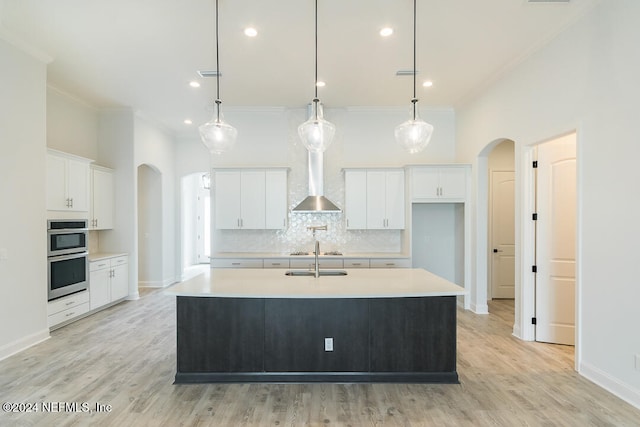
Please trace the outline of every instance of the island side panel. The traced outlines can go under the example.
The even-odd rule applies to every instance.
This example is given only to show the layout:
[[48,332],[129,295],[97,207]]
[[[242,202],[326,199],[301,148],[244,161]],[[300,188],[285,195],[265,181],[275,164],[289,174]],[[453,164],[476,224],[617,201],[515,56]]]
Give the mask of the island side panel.
[[[266,299],[265,304],[265,371],[270,372],[367,372],[369,368],[369,355],[368,342],[369,332],[368,299]],[[333,351],[325,351],[325,338],[333,338]]]
[[264,355],[263,349],[264,335],[264,300],[255,298],[226,298],[177,296],[177,373],[205,373],[218,372],[222,373],[239,372],[262,372]]
[[396,373],[407,372],[442,373],[456,373],[456,296],[446,296],[444,297],[387,298],[370,299],[371,345],[371,371]]

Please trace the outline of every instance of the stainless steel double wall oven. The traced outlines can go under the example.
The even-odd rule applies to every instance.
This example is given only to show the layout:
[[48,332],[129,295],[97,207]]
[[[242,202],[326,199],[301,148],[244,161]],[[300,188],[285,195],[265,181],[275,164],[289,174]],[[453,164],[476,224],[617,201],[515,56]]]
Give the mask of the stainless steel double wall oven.
[[47,230],[48,251],[47,255],[48,271],[48,301],[84,290],[88,288],[88,220],[77,220],[49,220]]

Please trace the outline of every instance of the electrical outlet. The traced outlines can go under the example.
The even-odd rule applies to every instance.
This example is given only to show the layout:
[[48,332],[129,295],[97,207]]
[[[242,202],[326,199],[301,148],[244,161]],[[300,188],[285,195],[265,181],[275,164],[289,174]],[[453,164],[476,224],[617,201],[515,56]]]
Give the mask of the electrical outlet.
[[635,370],[640,371],[640,354],[636,354],[634,358],[635,360]]
[[0,260],[7,260],[8,258],[8,250],[5,248],[0,248]]
[[333,338],[325,338],[325,345],[324,345],[326,353],[327,352],[332,352],[333,350]]

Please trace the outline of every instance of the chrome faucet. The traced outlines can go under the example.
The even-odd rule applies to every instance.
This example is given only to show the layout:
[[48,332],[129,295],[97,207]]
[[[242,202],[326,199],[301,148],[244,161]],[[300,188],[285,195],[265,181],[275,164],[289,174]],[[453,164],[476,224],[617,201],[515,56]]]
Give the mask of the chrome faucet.
[[[319,257],[320,251],[319,246],[319,242],[316,238],[315,243],[315,264],[314,275],[316,279],[320,276],[319,271]],[[327,229],[327,225],[322,225],[324,226],[311,226],[307,227],[308,230],[312,230],[314,239],[316,236],[316,232],[317,230],[321,230],[326,231]]]

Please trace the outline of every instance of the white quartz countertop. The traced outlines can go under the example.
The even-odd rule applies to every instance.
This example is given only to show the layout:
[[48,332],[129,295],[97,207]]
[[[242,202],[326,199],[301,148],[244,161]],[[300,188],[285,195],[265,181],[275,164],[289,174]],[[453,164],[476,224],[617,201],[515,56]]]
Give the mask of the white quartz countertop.
[[113,258],[121,256],[127,255],[127,253],[112,253],[101,252],[97,253],[91,253],[88,255],[88,259],[90,262],[97,261],[105,259]]
[[445,296],[466,295],[466,289],[423,269],[396,268],[392,269],[345,269],[349,273],[345,276],[322,276],[318,278],[311,276],[285,276],[285,269],[221,269],[213,268],[197,276],[168,288],[165,292],[170,295],[204,297],[274,298],[379,298],[402,297]]

